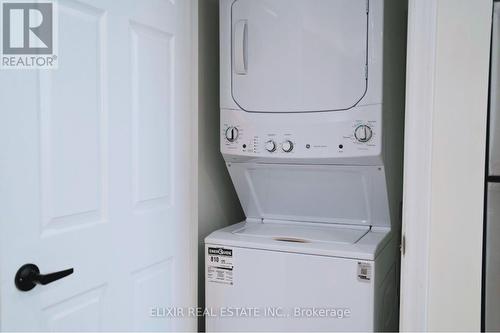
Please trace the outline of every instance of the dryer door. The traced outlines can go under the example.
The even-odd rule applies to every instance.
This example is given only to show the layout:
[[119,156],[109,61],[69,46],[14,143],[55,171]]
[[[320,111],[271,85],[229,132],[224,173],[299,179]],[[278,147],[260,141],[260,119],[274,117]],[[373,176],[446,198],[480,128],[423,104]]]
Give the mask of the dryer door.
[[258,112],[306,112],[344,110],[355,106],[363,97],[367,88],[367,63],[368,19],[367,0],[236,0],[232,6],[232,92],[234,101],[244,110]]

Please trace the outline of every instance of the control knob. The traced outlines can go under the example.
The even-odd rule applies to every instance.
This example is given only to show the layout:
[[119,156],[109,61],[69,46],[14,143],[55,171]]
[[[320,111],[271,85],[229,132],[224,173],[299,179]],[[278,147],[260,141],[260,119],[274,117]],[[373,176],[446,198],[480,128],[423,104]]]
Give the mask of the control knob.
[[276,143],[272,140],[268,140],[270,141],[267,141],[265,145],[265,149],[269,152],[274,152],[276,149]]
[[227,128],[225,134],[226,139],[230,142],[233,142],[237,140],[239,133],[238,129],[236,127],[232,126],[231,126]]
[[287,153],[292,151],[294,146],[292,141],[288,140],[287,140],[282,143],[282,150]]
[[367,125],[359,125],[355,130],[355,136],[356,140],[363,143],[367,142],[372,138],[373,134],[372,128]]

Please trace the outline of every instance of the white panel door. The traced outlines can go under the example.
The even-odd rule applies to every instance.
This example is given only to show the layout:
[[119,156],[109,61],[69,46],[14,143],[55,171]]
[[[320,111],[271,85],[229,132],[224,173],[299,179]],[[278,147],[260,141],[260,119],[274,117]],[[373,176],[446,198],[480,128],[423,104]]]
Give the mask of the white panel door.
[[368,0],[235,0],[232,7],[232,92],[234,101],[245,111],[268,112],[299,112],[341,110],[353,107],[362,99],[367,89]]
[[[0,72],[0,273],[0,329],[8,331],[87,331],[114,330],[165,331],[193,328],[194,320],[176,320],[151,316],[151,308],[190,305],[189,293],[196,288],[191,285],[189,228],[190,224],[190,134],[191,94],[191,14],[190,1],[158,0],[137,1],[131,0],[59,0],[58,5],[59,29],[59,68],[55,70],[12,70]],[[14,278],[19,268],[28,263],[37,265],[42,274],[73,268],[73,274],[46,285],[38,285],[28,292],[16,289]]]

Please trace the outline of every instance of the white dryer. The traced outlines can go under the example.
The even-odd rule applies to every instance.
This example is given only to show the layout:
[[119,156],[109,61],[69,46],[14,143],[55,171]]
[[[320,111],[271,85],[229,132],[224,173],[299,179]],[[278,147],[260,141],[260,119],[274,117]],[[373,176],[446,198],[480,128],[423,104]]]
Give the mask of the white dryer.
[[398,254],[402,173],[402,146],[404,103],[404,79],[406,20],[404,0],[220,0],[221,90],[221,150],[247,219],[242,222],[213,233],[206,238],[206,306],[210,311],[206,319],[206,331],[336,331],[364,331],[397,329],[398,313]]

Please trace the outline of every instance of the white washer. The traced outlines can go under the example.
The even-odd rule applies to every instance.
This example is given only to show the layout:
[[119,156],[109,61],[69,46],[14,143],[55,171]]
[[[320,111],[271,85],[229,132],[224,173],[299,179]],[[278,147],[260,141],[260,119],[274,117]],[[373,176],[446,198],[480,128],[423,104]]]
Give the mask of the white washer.
[[347,331],[396,330],[398,318],[398,254],[402,173],[402,134],[404,107],[405,3],[399,0],[220,0],[221,88],[221,151],[246,216],[246,221],[215,232],[206,238],[206,331]]
[[[207,287],[206,292],[207,306],[214,311],[214,317],[207,317],[207,331],[365,331],[397,329],[397,269],[394,261],[395,247],[388,230],[372,230],[368,227],[342,227],[325,224],[312,227],[306,224],[243,222],[213,233],[206,241],[207,261]],[[246,313],[237,313],[238,309],[245,309]],[[254,314],[251,309],[256,309]]]

